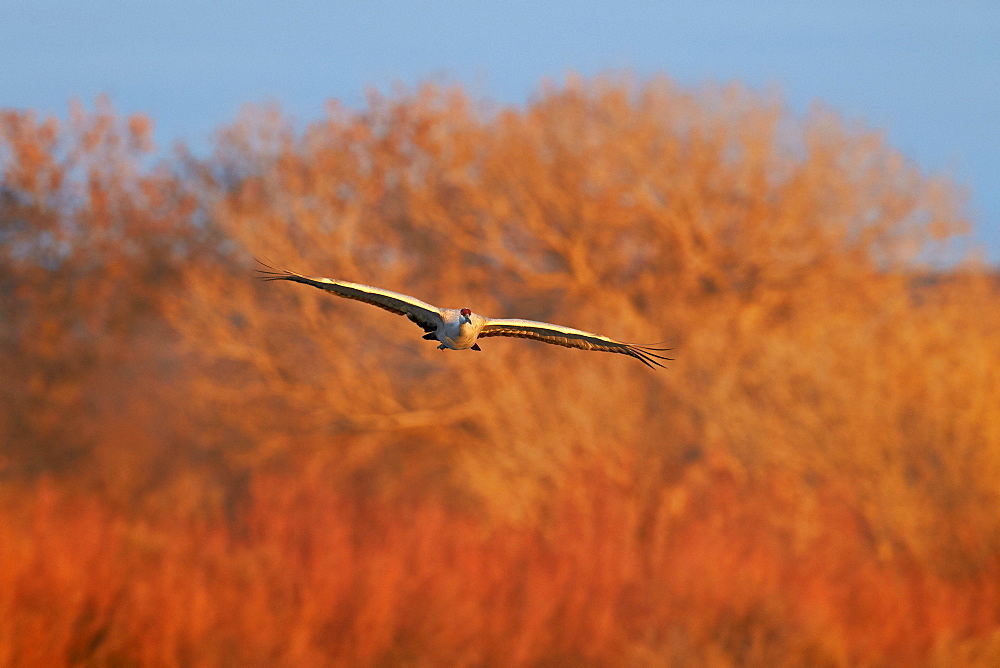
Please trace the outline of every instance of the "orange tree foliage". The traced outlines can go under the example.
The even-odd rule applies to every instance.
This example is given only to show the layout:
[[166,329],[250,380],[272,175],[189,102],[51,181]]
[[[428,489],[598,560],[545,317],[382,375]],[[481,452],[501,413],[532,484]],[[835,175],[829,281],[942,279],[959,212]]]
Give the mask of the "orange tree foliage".
[[131,389],[146,385],[151,366],[165,359],[150,359],[142,346],[152,332],[164,333],[163,298],[178,287],[183,264],[193,253],[196,231],[188,221],[196,205],[169,173],[142,166],[151,149],[149,121],[140,115],[121,121],[103,99],[93,114],[76,105],[62,127],[54,120],[39,121],[33,113],[3,112],[0,116],[0,156],[3,178],[0,193],[0,303],[3,321],[3,408],[0,424],[6,449],[2,465],[17,473],[59,472],[83,464],[108,447],[124,451],[125,442],[112,443]]
[[[996,277],[972,265],[934,272],[925,265],[965,228],[955,186],[924,175],[873,133],[819,109],[795,119],[775,100],[735,87],[683,90],[662,79],[639,85],[572,81],[544,90],[524,109],[478,107],[459,89],[424,88],[390,98],[374,94],[361,112],[332,105],[326,118],[297,132],[277,109],[251,110],[221,133],[210,158],[154,156],[146,118],[119,119],[104,103],[61,124],[14,111],[0,117],[0,307],[4,325],[0,529],[0,663],[437,664],[990,664],[1000,660],[1000,318]],[[437,352],[407,320],[298,285],[253,282],[254,254],[301,272],[369,283],[487,314],[550,320],[634,341],[668,341],[678,360],[657,374],[626,358],[503,339],[487,340],[483,353]]]

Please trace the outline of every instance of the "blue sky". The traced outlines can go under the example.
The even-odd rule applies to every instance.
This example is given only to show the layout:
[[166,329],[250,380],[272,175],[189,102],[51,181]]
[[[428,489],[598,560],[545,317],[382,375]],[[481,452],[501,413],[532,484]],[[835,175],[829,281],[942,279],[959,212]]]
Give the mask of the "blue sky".
[[929,172],[943,172],[970,189],[969,210],[992,263],[1000,263],[1000,2],[689,2],[480,2],[320,2],[229,0],[0,0],[0,107],[33,108],[47,114],[64,114],[72,97],[89,103],[104,92],[121,112],[147,112],[155,122],[161,147],[181,138],[195,149],[207,147],[213,130],[235,119],[241,105],[275,100],[302,122],[321,117],[325,100],[335,98],[352,107],[363,106],[365,87],[439,79],[464,83],[474,95],[501,103],[524,104],[545,78],[561,79],[569,70],[588,75],[614,70],[645,76],[663,73],[686,85],[739,80],[755,88],[779,89],[792,109],[803,112],[815,100],[886,133],[890,143]]

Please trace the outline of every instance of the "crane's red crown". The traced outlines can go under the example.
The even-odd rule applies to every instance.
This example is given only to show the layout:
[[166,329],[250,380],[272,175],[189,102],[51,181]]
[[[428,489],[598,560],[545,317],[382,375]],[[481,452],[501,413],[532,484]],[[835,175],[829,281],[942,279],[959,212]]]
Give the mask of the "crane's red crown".
[[471,309],[467,308],[463,308],[460,312],[462,316],[470,316],[472,312],[471,313]]

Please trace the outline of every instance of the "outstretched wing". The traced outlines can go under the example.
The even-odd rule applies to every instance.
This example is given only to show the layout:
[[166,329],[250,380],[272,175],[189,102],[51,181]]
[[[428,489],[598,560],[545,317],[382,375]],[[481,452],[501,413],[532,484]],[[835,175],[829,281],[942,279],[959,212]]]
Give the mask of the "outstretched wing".
[[479,337],[501,336],[526,338],[567,347],[624,354],[636,358],[651,368],[655,366],[664,367],[660,360],[668,361],[672,359],[659,354],[670,349],[647,345],[639,345],[620,342],[600,335],[554,324],[520,319],[489,319],[480,332]]
[[399,315],[404,315],[428,332],[435,332],[442,322],[440,309],[410,296],[371,286],[319,277],[309,277],[284,269],[278,269],[258,259],[256,260],[267,269],[258,269],[262,279],[267,281],[284,280],[306,284],[333,293],[340,296],[370,304]]

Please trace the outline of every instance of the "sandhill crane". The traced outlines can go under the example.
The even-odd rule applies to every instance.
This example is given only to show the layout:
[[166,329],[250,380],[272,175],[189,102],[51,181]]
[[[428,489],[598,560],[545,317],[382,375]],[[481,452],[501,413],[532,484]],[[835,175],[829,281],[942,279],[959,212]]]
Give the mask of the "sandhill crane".
[[660,360],[667,361],[672,359],[659,354],[670,349],[655,346],[624,343],[601,335],[550,323],[519,319],[493,319],[474,313],[469,308],[453,309],[439,308],[407,295],[371,286],[319,277],[309,277],[284,269],[279,269],[258,260],[267,269],[258,269],[262,279],[267,281],[284,280],[312,286],[346,298],[364,302],[406,317],[424,330],[424,339],[439,341],[438,349],[471,350],[480,351],[479,339],[495,336],[526,338],[566,347],[624,354],[635,358],[651,368],[664,366]]

